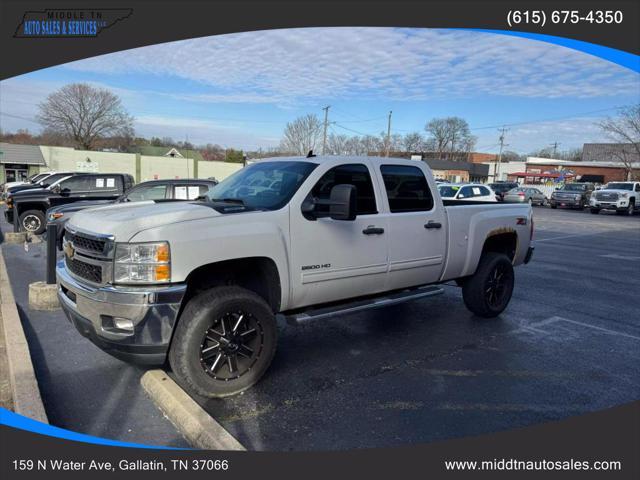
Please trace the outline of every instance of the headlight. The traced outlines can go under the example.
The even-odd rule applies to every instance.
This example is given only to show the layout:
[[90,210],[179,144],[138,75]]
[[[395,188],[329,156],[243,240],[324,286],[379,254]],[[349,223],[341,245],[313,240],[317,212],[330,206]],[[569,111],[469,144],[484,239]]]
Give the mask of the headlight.
[[51,222],[60,218],[64,216],[64,214],[59,212],[57,212],[49,215],[49,219],[47,219]]
[[580,194],[576,194],[575,196],[574,194],[574,197],[576,200],[581,198],[581,195]]
[[628,197],[628,193],[619,193],[619,197],[622,198],[626,198]]
[[114,283],[163,283],[170,282],[171,276],[170,255],[170,251],[168,242],[157,242],[153,243],[116,243],[114,274]]

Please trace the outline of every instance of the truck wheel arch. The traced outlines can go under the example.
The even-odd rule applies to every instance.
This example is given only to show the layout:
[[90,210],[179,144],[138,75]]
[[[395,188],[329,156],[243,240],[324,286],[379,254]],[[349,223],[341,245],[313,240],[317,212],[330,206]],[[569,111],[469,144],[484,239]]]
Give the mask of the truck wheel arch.
[[281,284],[280,275],[276,263],[269,257],[247,257],[211,263],[200,266],[189,273],[186,280],[187,286],[187,291],[182,303],[182,310],[190,298],[202,291],[215,287],[227,285],[234,285],[242,287],[254,292],[264,299],[275,314],[280,310],[281,298]]
[[513,262],[517,251],[518,241],[518,237],[516,231],[512,229],[502,229],[488,233],[486,238],[483,247],[481,256],[488,252],[504,253]]

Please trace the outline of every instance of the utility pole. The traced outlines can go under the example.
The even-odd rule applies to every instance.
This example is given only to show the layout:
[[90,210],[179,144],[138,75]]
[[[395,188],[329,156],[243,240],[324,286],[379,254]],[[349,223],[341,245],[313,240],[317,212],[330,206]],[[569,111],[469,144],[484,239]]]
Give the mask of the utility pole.
[[390,146],[390,142],[391,124],[392,111],[389,111],[388,118],[388,124],[386,141],[385,150],[385,157],[389,157]]
[[556,156],[558,144],[559,145],[561,144],[557,141],[550,145],[554,146],[553,147],[553,157],[551,158],[555,158]]
[[506,129],[504,125],[500,131],[499,142],[500,140],[500,146],[498,160],[495,171],[494,177],[494,181],[498,181],[500,178],[500,169],[502,157],[503,149],[504,145],[505,147],[504,141]]
[[328,113],[330,106],[331,105],[328,105],[322,109],[325,113],[324,118],[323,142],[322,154],[325,155],[326,153],[327,131],[328,127]]

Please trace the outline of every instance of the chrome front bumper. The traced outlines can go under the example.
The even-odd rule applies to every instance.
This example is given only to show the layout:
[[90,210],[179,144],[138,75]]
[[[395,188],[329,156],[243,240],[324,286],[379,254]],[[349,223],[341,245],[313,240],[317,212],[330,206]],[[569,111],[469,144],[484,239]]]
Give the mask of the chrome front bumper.
[[[79,282],[66,271],[63,260],[57,263],[56,271],[59,301],[66,315],[79,332],[105,351],[120,359],[147,364],[160,364],[164,363],[175,324],[186,289],[186,285],[171,285],[156,287],[123,287],[107,285],[100,287],[92,287]],[[117,328],[116,321],[131,320],[132,329]]]

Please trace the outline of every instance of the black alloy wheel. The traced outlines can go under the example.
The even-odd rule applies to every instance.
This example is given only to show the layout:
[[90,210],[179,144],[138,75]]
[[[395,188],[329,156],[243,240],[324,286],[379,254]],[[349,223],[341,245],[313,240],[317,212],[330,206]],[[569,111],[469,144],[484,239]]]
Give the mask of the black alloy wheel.
[[205,331],[200,348],[200,361],[203,369],[209,376],[217,380],[226,381],[237,379],[251,370],[262,353],[264,332],[261,323],[253,315],[240,310],[233,312],[228,312],[215,320],[211,327]]

